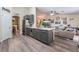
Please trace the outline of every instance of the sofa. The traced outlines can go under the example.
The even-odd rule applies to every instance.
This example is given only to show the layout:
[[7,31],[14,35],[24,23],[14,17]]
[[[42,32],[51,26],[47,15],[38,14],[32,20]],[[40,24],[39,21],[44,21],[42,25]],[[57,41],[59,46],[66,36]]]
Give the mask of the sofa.
[[60,36],[68,39],[73,39],[74,35],[74,32],[61,30],[56,30],[55,33],[56,36]]
[[[60,29],[60,28],[55,29],[55,34],[56,36],[60,36],[68,39],[73,39],[74,35],[76,31],[76,29],[71,27],[71,28]],[[79,35],[79,30],[78,33]]]

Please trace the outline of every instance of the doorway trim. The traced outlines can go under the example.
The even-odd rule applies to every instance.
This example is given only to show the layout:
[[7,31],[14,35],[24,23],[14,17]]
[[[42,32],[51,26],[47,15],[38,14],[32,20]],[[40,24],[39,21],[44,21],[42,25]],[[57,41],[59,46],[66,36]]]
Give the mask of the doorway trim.
[[[13,15],[12,18],[12,32],[13,30],[13,18],[19,19],[15,22],[17,22],[17,25],[16,23],[18,32],[20,35],[20,16],[17,16]],[[12,33],[13,35],[13,32]]]

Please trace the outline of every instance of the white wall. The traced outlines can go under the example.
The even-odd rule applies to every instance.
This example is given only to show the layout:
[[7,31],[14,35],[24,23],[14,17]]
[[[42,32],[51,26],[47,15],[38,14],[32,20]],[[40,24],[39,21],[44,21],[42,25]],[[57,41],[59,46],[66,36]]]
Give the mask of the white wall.
[[[79,27],[79,15],[75,14],[73,15],[59,15],[49,16],[46,18],[50,18],[56,20],[54,19],[58,16],[62,18],[65,17],[67,17],[68,23],[69,24],[74,27]],[[74,20],[69,20],[70,18],[74,18]]]
[[2,24],[1,19],[1,6],[0,9],[0,41],[2,38],[2,27],[1,29],[2,25],[1,22]]
[[[0,15],[1,15],[0,20],[1,24],[0,22],[0,31],[1,35],[0,33],[1,38],[0,36],[0,42],[2,42],[4,40],[9,39],[7,38],[12,38],[12,29],[11,24],[12,24],[11,20],[12,20],[11,16],[11,12],[10,13],[4,10],[2,10],[2,6],[0,12],[1,12]],[[11,11],[11,8],[5,7],[5,9],[9,9]]]
[[[68,14],[56,15],[51,16],[43,11],[38,9],[37,7],[36,12],[37,10],[37,16],[42,15],[40,16],[45,16],[42,18],[48,19],[52,19],[53,20],[54,19],[55,20],[57,16],[62,17],[60,18],[64,17],[67,17],[68,23],[69,24],[71,24],[71,26],[79,27],[79,14]],[[73,20],[71,20],[71,21],[68,19],[73,18],[75,19]],[[41,19],[36,19],[39,20]]]
[[12,9],[12,15],[15,16],[19,16],[20,18],[20,33],[22,33],[22,24],[23,16],[28,13],[26,9],[26,12],[25,9],[22,7],[15,7],[13,8]]
[[36,21],[37,19],[36,23],[37,21],[36,26],[39,27],[40,26],[40,22],[44,20],[42,19],[46,19],[48,17],[46,13],[41,10],[40,11],[37,7],[36,10]]
[[13,16],[17,15],[20,16],[20,34],[22,34],[22,24],[23,16],[31,14],[34,14],[34,26],[36,26],[35,22],[36,24],[35,20],[36,22],[36,8],[32,7],[13,7],[12,10],[13,13],[12,14]]
[[33,27],[36,27],[36,8],[35,7],[31,7],[29,10],[29,14],[33,14],[34,16],[34,23]]
[[0,10],[0,41],[3,41],[4,40],[12,37],[12,16],[16,16],[16,15],[20,17],[20,32],[22,35],[22,24],[23,16],[31,14],[34,14],[34,26],[33,24],[34,28],[36,26],[35,22],[36,24],[36,8],[32,7],[16,7],[12,8],[6,8],[8,9],[12,12],[10,14],[4,11],[2,11],[1,7]]

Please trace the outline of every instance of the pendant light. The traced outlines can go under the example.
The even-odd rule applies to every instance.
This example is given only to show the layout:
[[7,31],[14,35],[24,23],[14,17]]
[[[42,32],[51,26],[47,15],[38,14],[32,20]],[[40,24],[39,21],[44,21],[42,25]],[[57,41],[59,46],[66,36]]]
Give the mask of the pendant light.
[[54,15],[54,11],[51,11],[50,15],[53,16]]

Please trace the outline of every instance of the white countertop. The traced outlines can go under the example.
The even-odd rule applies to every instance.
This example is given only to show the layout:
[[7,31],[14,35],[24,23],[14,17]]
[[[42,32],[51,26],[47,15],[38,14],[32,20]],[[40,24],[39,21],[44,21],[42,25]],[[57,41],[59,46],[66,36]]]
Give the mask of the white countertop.
[[32,28],[44,30],[53,30],[55,28],[43,28],[31,27],[26,27],[28,28]]

